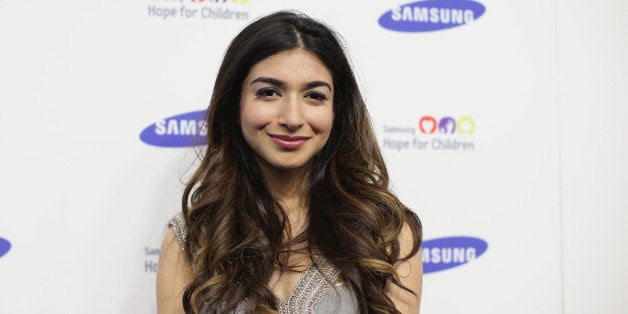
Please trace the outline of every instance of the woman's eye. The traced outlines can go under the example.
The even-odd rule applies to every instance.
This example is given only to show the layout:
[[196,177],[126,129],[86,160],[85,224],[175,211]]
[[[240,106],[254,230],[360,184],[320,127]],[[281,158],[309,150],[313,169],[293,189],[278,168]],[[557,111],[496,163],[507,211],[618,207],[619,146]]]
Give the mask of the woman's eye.
[[307,94],[306,93],[306,97],[310,97],[309,98],[322,101],[327,100],[327,98],[325,94],[318,92],[311,92]]
[[268,88],[264,88],[257,91],[256,96],[271,97],[276,95],[279,96],[281,95],[274,89]]

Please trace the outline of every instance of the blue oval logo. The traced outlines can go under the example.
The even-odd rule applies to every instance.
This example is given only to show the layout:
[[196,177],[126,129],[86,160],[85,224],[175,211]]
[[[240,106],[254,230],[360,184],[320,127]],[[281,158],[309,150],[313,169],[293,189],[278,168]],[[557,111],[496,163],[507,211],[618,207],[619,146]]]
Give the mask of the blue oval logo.
[[445,238],[440,238],[424,241],[422,245],[423,273],[428,273],[440,271],[466,264],[480,257],[488,249],[488,244],[484,241],[480,239],[471,237],[449,237]]
[[207,110],[202,110],[181,114],[163,119],[145,128],[140,134],[140,138],[144,143],[155,146],[164,147],[186,147],[204,145],[207,133],[206,123],[203,119]]
[[2,238],[0,238],[0,257],[1,257],[7,253],[10,250],[11,246],[10,242]]
[[482,4],[471,0],[425,0],[411,3],[395,7],[383,14],[379,19],[379,24],[383,27],[390,30],[404,32],[425,32],[434,31],[451,28],[468,24],[481,17],[484,13],[486,9]]

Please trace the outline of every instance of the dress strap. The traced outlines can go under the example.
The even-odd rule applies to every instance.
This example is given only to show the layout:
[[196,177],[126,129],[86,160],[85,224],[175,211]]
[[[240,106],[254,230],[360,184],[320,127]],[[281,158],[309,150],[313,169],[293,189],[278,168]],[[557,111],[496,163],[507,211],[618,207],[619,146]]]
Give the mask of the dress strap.
[[178,241],[181,248],[185,251],[185,245],[188,231],[185,222],[182,212],[180,212],[174,216],[169,220],[168,227],[172,229]]

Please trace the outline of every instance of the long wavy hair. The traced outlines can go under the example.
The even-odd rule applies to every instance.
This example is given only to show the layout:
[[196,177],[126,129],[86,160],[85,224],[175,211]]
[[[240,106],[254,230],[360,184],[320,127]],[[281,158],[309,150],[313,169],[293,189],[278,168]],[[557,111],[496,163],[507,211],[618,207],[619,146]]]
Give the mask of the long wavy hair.
[[[389,188],[389,177],[352,69],[336,34],[323,24],[300,13],[282,11],[258,19],[241,31],[230,44],[218,73],[207,115],[207,140],[199,166],[186,186],[182,201],[182,209],[188,232],[184,249],[192,267],[192,280],[183,295],[184,310],[189,313],[210,312],[231,312],[246,298],[246,312],[277,311],[276,299],[268,284],[275,267],[286,268],[284,255],[296,244],[305,244],[310,254],[321,254],[340,271],[342,280],[353,290],[357,298],[360,313],[399,313],[385,293],[388,283],[402,287],[394,267],[396,262],[407,259],[417,253],[421,242],[421,223],[417,216],[402,204]],[[288,227],[286,212],[271,193],[250,148],[243,137],[239,123],[239,108],[242,82],[254,65],[269,56],[293,49],[303,49],[317,56],[332,73],[334,91],[334,120],[329,140],[309,164],[306,201],[309,223],[303,232],[287,240],[284,233]],[[398,239],[404,222],[411,227],[413,241],[409,256],[400,256]]]

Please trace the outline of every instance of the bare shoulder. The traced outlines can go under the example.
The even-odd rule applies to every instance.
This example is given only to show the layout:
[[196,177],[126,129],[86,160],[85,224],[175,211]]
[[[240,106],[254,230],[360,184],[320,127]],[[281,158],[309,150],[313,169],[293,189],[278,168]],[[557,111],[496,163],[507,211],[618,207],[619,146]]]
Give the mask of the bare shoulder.
[[191,269],[184,252],[172,228],[169,228],[165,236],[161,246],[160,256],[157,275],[157,299],[158,313],[184,313],[183,309],[182,300],[183,293],[191,278]]
[[[387,294],[401,313],[419,313],[422,286],[423,270],[421,251],[420,247],[417,252],[407,260],[398,262],[395,267],[401,283],[403,285],[414,292],[414,294],[403,289],[393,284],[389,284],[387,288]],[[405,257],[409,255],[412,250],[413,242],[413,234],[410,226],[405,222],[399,237],[400,253],[400,257]]]

